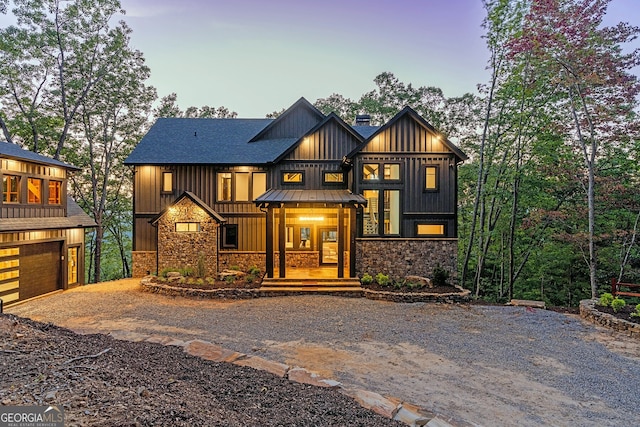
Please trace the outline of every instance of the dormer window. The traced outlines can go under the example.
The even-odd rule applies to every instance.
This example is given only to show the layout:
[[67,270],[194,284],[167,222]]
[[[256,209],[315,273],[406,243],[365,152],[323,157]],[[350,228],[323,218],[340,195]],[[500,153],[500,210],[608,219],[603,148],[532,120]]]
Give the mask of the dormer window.
[[51,205],[61,205],[61,198],[62,182],[58,181],[50,180],[49,183],[49,190],[48,203]]
[[38,204],[42,203],[42,180],[35,178],[28,178],[28,204]]
[[19,203],[20,178],[18,176],[10,175],[3,175],[3,203]]

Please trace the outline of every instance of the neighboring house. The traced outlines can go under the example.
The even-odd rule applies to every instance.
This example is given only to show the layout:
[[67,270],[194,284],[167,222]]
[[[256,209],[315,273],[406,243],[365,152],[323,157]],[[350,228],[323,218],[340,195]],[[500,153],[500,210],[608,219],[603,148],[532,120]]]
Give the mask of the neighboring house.
[[411,274],[430,276],[438,264],[455,276],[457,255],[457,165],[467,157],[411,108],[405,108],[383,126],[349,125],[333,113],[326,116],[302,97],[276,119],[232,119],[160,118],[124,162],[133,167],[134,183],[133,275],[138,277],[170,267],[207,268],[207,275],[232,266],[244,268],[256,265],[266,270],[268,277],[284,277],[295,268],[332,268],[337,279],[383,272],[399,278]]
[[0,142],[0,174],[3,184],[3,196],[0,205],[0,299],[5,303],[20,301],[60,289],[84,283],[84,247],[85,229],[97,225],[67,194],[68,174],[80,170],[74,166],[25,150],[14,144]]

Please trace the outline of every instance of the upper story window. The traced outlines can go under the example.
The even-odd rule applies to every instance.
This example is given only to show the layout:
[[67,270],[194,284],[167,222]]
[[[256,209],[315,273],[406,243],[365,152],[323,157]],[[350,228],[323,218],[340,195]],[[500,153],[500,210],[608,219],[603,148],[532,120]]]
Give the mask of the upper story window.
[[363,213],[363,236],[383,235],[396,236],[400,234],[401,217],[400,190],[364,190],[363,195],[367,200],[367,206]]
[[200,230],[200,223],[196,222],[176,222],[175,225],[175,231],[178,232],[199,232]]
[[323,182],[326,184],[343,184],[345,181],[345,174],[342,172],[332,172],[326,171],[324,172],[323,173]]
[[379,169],[380,165],[378,164],[374,164],[366,163],[364,164],[363,165],[363,180],[378,180],[379,178]]
[[387,180],[400,180],[400,164],[384,164],[384,179]]
[[437,191],[439,186],[438,173],[438,166],[425,166],[425,190],[430,191]]
[[218,176],[217,201],[232,201],[232,172],[226,172],[224,173],[218,173],[217,178]]
[[363,163],[362,176],[363,180],[367,181],[371,181],[378,180],[382,179],[386,181],[396,181],[400,180],[401,169],[399,163],[387,163],[383,164],[373,163]]
[[173,172],[162,172],[162,193],[172,193],[173,191]]
[[33,204],[38,204],[42,203],[42,180],[35,178],[28,178],[28,184],[27,182],[28,192],[28,203]]
[[282,182],[286,184],[292,184],[290,183],[297,184],[302,184],[304,181],[304,177],[303,172],[299,171],[286,171],[282,173]]
[[52,205],[57,205],[61,204],[62,196],[62,182],[58,181],[50,180],[48,186],[49,190],[48,199],[48,203]]
[[267,177],[265,172],[221,172],[217,174],[217,201],[225,201],[248,202],[262,194],[266,191],[267,181]]
[[10,175],[3,175],[3,203],[19,203],[20,182],[20,178],[18,176]]

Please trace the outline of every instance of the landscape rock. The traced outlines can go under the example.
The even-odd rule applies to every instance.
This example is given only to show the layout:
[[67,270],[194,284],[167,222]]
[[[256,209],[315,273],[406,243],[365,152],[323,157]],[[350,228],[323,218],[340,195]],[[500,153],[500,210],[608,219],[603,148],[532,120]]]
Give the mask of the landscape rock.
[[200,357],[204,359],[219,362],[232,362],[244,356],[242,353],[234,352],[208,342],[200,340],[194,340],[185,342],[184,351],[190,355]]
[[287,373],[290,367],[286,364],[270,361],[266,359],[262,358],[258,356],[247,356],[233,361],[234,364],[240,366],[245,366],[260,370],[266,371],[271,373],[279,377],[284,377]]
[[433,288],[433,284],[431,280],[431,279],[424,277],[412,275],[405,276],[405,280],[410,283],[414,283],[422,285],[422,287]]
[[393,419],[396,414],[398,409],[398,405],[387,398],[377,393],[360,389],[350,389],[345,391],[346,394],[354,399],[363,407],[369,409],[378,414],[390,419]]
[[324,378],[318,374],[299,367],[289,369],[288,376],[289,380],[301,383],[308,384],[321,387],[337,387],[341,384],[334,380],[330,380]]

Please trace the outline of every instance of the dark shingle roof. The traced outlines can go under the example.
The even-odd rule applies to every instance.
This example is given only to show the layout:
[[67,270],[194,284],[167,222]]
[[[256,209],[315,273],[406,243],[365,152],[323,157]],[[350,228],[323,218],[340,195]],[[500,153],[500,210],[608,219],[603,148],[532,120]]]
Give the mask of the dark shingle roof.
[[73,170],[80,170],[80,168],[36,153],[22,148],[19,145],[5,142],[0,142],[0,156],[14,159],[30,161],[41,164],[61,167]]
[[262,164],[271,162],[297,140],[297,138],[263,140],[253,143],[248,143],[251,139],[273,121],[272,119],[214,119],[192,118],[160,118],[151,128],[125,161],[127,165],[150,164],[206,164],[210,163],[223,164]]
[[71,197],[67,197],[67,217],[23,218],[3,218],[0,222],[0,232],[14,232],[34,230],[61,229],[82,228],[91,228],[96,226],[95,221],[80,208],[80,207]]
[[365,139],[369,138],[372,135],[381,127],[379,126],[352,126],[353,130],[355,131]]

